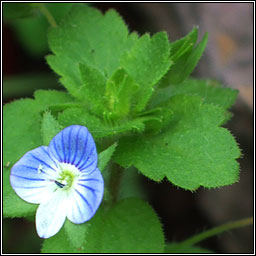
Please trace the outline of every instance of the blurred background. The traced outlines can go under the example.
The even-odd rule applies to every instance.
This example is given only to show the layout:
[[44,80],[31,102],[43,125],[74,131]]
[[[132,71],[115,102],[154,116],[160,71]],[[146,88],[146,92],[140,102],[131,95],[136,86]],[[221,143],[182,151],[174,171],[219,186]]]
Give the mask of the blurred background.
[[[195,193],[176,188],[166,181],[157,184],[141,176],[143,186],[147,191],[150,202],[158,214],[162,222],[167,241],[180,241],[194,234],[229,221],[245,218],[253,215],[254,196],[253,111],[253,9],[253,3],[93,3],[92,5],[103,11],[113,8],[119,12],[129,26],[130,32],[135,30],[140,34],[147,32],[153,33],[164,30],[168,33],[171,42],[186,35],[195,25],[199,26],[199,39],[207,31],[209,35],[208,46],[193,75],[198,78],[210,78],[218,80],[225,86],[240,90],[238,99],[232,110],[234,116],[226,126],[236,138],[242,150],[243,156],[239,161],[241,166],[240,181],[232,186],[210,190],[201,188]],[[64,90],[46,63],[44,56],[49,53],[46,39],[47,21],[39,13],[36,17],[12,20],[3,20],[3,103],[7,103],[15,99],[26,97],[31,97],[36,89],[55,89]],[[3,253],[40,253],[42,240],[37,237],[33,222],[25,219],[3,219]],[[225,233],[199,244],[217,253],[253,253],[254,238],[253,227],[246,227]],[[54,15],[57,21],[69,10],[71,4],[59,4],[49,3],[49,9]]]

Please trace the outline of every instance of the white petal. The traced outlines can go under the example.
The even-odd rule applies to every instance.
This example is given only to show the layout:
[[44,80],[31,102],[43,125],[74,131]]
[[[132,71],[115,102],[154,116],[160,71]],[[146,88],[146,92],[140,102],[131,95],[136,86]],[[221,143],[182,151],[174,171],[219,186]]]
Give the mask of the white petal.
[[57,190],[57,191],[53,193],[53,197],[48,201],[46,201],[40,204],[37,210],[36,215],[36,227],[38,235],[42,238],[48,238],[54,235],[60,230],[63,225],[65,221],[68,204],[67,206],[67,194],[66,192],[61,190]]

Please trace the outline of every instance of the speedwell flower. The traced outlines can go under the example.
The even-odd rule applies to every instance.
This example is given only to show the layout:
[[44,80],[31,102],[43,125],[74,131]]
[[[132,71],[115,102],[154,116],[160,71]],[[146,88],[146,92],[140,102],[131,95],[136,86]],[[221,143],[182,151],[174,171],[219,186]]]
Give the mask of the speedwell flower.
[[98,158],[94,141],[87,128],[79,125],[73,125],[64,129],[53,138],[48,146],[41,146],[28,152],[12,167],[10,178],[11,185],[16,193],[24,200],[30,203],[39,204],[36,214],[36,227],[38,235],[43,238],[48,238],[56,234],[64,224],[66,217],[72,222],[78,224],[86,222],[93,217],[99,206],[103,197],[104,185],[103,179],[100,171],[97,167]]

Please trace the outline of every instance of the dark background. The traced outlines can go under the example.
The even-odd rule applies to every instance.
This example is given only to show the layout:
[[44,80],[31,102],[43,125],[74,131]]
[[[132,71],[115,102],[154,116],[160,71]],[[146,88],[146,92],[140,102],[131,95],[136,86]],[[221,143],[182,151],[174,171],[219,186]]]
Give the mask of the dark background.
[[[253,216],[254,188],[253,151],[253,20],[253,3],[96,3],[92,5],[104,11],[110,8],[114,8],[119,12],[129,26],[130,31],[136,30],[141,34],[148,32],[153,33],[163,30],[167,30],[171,42],[186,35],[195,25],[199,25],[199,37],[208,30],[209,38],[207,49],[193,75],[199,78],[212,78],[220,81],[226,86],[240,90],[238,101],[232,109],[234,116],[227,125],[228,129],[234,134],[243,152],[243,157],[239,159],[241,170],[239,183],[218,189],[211,190],[200,188],[197,192],[193,193],[174,187],[167,181],[157,184],[144,178],[143,185],[148,192],[151,204],[158,214],[163,224],[167,241],[175,240],[179,241],[204,230],[230,221]],[[17,76],[29,74],[37,74],[41,72],[52,74],[43,57],[49,52],[36,56],[28,52],[21,44],[11,23],[4,23],[3,30],[3,73],[4,77],[3,102],[6,103],[21,97],[32,97],[34,89],[49,87],[61,89],[61,85],[56,84],[51,77],[48,85],[35,85],[31,87],[25,83],[22,88],[17,88],[8,80]],[[37,237],[33,222],[23,219],[3,219],[3,252],[8,253],[39,253],[42,240]],[[219,253],[253,253],[253,227],[246,227],[234,230],[207,240],[199,245]]]

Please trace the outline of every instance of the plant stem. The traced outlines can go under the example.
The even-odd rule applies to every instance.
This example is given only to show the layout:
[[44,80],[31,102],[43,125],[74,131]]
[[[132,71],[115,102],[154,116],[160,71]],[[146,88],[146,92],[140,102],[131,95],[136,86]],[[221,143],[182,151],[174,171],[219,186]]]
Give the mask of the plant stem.
[[54,18],[47,8],[45,6],[43,3],[38,3],[36,4],[39,9],[41,12],[46,18],[52,27],[57,27],[57,26],[56,22]]
[[206,239],[210,237],[214,236],[223,232],[226,231],[241,227],[242,227],[253,224],[253,217],[249,217],[251,218],[241,219],[243,220],[233,221],[216,227],[191,237],[187,239],[180,243],[179,242],[179,247],[188,246],[193,245]]
[[118,200],[119,191],[121,179],[122,178],[123,170],[119,165],[113,163],[112,168],[112,170],[110,180],[110,190],[112,197],[112,204],[115,204]]

